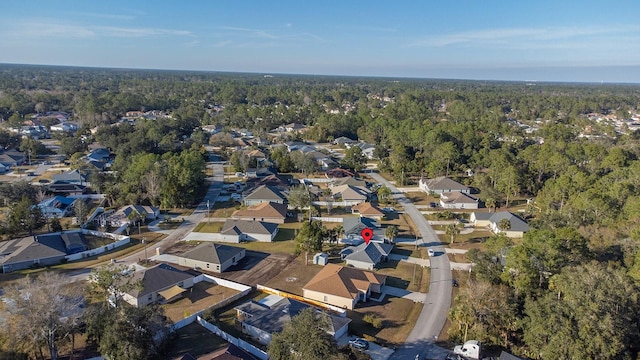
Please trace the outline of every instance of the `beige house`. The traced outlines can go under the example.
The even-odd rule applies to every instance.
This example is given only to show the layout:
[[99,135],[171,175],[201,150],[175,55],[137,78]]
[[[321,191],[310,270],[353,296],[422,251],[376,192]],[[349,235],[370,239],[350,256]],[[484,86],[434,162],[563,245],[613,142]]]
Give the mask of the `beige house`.
[[359,301],[365,302],[372,292],[379,293],[386,280],[386,276],[367,271],[342,266],[335,264],[328,264],[303,287],[303,297],[348,309],[353,310]]
[[379,220],[384,216],[384,212],[379,208],[371,203],[367,202],[362,203],[358,204],[351,207],[352,213],[371,218]]
[[[476,227],[486,227],[495,233],[504,233],[507,237],[514,238],[519,238],[523,237],[525,232],[529,231],[529,225],[523,220],[517,216],[509,212],[497,212],[493,213],[485,212],[473,212],[470,217],[470,222]],[[509,229],[500,229],[500,223],[504,218],[508,221]]]
[[445,192],[441,194],[440,199],[440,204],[442,208],[449,209],[478,209],[479,204],[478,199],[466,193],[455,191],[457,192]]
[[245,257],[245,249],[243,248],[207,242],[201,244],[193,249],[186,252],[178,257],[178,265],[196,269],[219,273],[223,272],[230,267],[236,264]]
[[158,302],[160,303],[172,301],[181,297],[183,293],[194,285],[194,276],[190,274],[177,269],[167,264],[160,264],[150,268],[135,272],[131,279],[132,284],[140,281],[141,285],[121,295],[124,300],[133,306],[140,308],[150,304]]

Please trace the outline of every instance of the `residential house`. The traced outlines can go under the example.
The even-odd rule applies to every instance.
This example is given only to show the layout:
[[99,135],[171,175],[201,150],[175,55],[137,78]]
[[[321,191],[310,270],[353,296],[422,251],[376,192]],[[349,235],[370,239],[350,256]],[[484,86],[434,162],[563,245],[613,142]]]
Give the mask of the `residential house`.
[[[241,349],[235,345],[228,343],[225,346],[212,352],[198,357],[197,360],[258,360],[257,358]],[[195,356],[190,358],[180,358],[180,360],[196,360]],[[190,355],[188,353],[184,355]]]
[[419,185],[420,189],[427,193],[441,194],[447,192],[459,192],[463,193],[470,194],[470,188],[464,185],[445,176],[435,178],[426,180],[422,178],[419,181]]
[[130,304],[139,308],[158,302],[160,303],[172,301],[182,296],[183,292],[190,288],[194,285],[194,276],[186,272],[182,271],[167,264],[160,264],[149,268],[135,272],[131,278],[132,283],[140,282],[140,287],[135,287],[122,295],[122,298]]
[[205,242],[179,256],[178,257],[178,265],[191,268],[219,273],[223,272],[230,267],[236,264],[245,257],[245,248],[236,247],[208,242]]
[[365,202],[352,206],[351,209],[353,214],[358,214],[362,216],[378,220],[381,220],[385,214],[381,209],[369,202]]
[[72,170],[64,172],[60,174],[56,174],[52,175],[52,179],[54,183],[62,183],[71,184],[86,185],[87,181],[87,176],[83,174],[78,170]]
[[271,342],[272,335],[281,332],[286,324],[302,311],[309,308],[317,309],[316,313],[318,317],[326,318],[329,325],[327,332],[336,339],[346,334],[348,330],[348,325],[351,321],[349,318],[332,315],[305,303],[290,298],[286,298],[276,295],[270,295],[258,301],[249,301],[235,308],[237,312],[237,317],[242,327],[243,332],[253,337],[262,344],[267,345]]
[[10,150],[4,152],[0,154],[0,164],[4,165],[8,169],[25,164],[26,158],[25,154],[14,150]]
[[370,194],[368,189],[360,187],[356,187],[351,185],[341,185],[337,186],[331,187],[331,191],[334,197],[338,197],[342,199],[342,201],[355,202],[364,202],[368,200]]
[[63,261],[66,255],[77,253],[87,250],[83,234],[77,230],[73,232],[48,234],[31,236],[23,238],[0,242],[0,264],[4,273],[25,269],[35,266],[46,266],[59,264]]
[[365,189],[367,189],[367,185],[366,181],[359,179],[354,178],[356,177],[350,176],[346,176],[344,177],[338,178],[333,180],[330,184],[331,187],[343,186],[344,185],[349,185],[360,188]]
[[290,152],[294,151],[299,150],[304,147],[308,146],[307,144],[303,142],[291,141],[290,142],[286,142],[283,144],[287,147],[287,151]]
[[288,190],[292,180],[291,176],[275,174],[265,176],[252,179],[248,179],[246,182],[246,186],[251,189],[257,188],[264,185],[284,191]]
[[345,261],[348,266],[352,266],[361,269],[372,270],[377,267],[382,262],[386,262],[394,246],[391,244],[372,241],[364,242],[356,246],[350,246],[340,251],[341,259]]
[[356,146],[358,147],[362,150],[362,154],[366,156],[370,160],[374,158],[374,155],[375,145],[366,143],[364,142],[360,142],[352,145],[348,147]]
[[305,125],[297,123],[291,123],[286,125],[285,124],[284,128],[286,132],[298,132],[303,131],[307,129]]
[[[503,233],[507,236],[513,238],[519,238],[523,237],[525,232],[529,231],[529,227],[527,223],[519,217],[509,212],[497,212],[493,213],[489,212],[473,212],[470,217],[470,222],[474,224],[477,227],[488,227],[495,233]],[[508,220],[510,227],[504,230],[500,229],[500,222],[504,219]]]
[[49,198],[37,204],[41,211],[44,216],[48,218],[59,218],[66,217],[73,209],[72,205],[76,200],[76,199],[57,195]]
[[273,202],[283,204],[285,204],[287,201],[286,195],[279,189],[275,187],[264,185],[257,188],[244,198],[244,204],[247,206],[253,205],[266,202]]
[[345,146],[350,145],[356,143],[356,141],[346,137],[342,136],[335,139],[334,138],[333,144],[336,145],[343,145]]
[[78,125],[74,123],[64,122],[61,123],[53,125],[50,126],[50,131],[53,132],[73,132],[77,131],[78,127]]
[[54,195],[69,196],[75,196],[84,194],[90,190],[86,186],[77,184],[57,183],[54,183],[47,185],[47,191]]
[[3,174],[7,172],[8,170],[9,172],[9,167],[6,166],[1,163],[0,164],[0,174]]
[[354,177],[355,173],[351,171],[345,169],[339,168],[335,168],[325,172],[325,177],[329,179],[335,179],[347,177]]
[[203,131],[213,135],[214,134],[216,134],[222,131],[223,130],[223,126],[221,125],[206,125],[202,126]]
[[238,243],[241,241],[249,241],[272,242],[278,232],[278,225],[279,224],[259,221],[240,220],[234,219],[227,219],[220,233],[224,242],[233,242]]
[[440,195],[440,207],[447,209],[478,209],[479,205],[479,202],[477,198],[468,194],[461,192],[445,192]]
[[358,245],[364,241],[362,238],[361,233],[363,229],[368,228],[373,231],[372,241],[379,242],[385,242],[386,237],[385,236],[384,231],[377,222],[369,218],[360,216],[362,217],[345,217],[343,220],[343,233],[344,235],[340,242],[353,245]]
[[330,157],[328,157],[318,160],[318,165],[320,166],[321,170],[325,171],[333,169],[337,167],[338,163]]
[[287,205],[273,202],[264,202],[258,204],[252,205],[245,209],[238,210],[233,213],[231,217],[234,219],[243,220],[267,222],[279,224],[283,224],[286,219],[288,210]]
[[358,302],[366,302],[372,293],[381,293],[381,289],[384,285],[387,277],[384,275],[349,267],[345,267],[335,264],[328,264],[305,285],[303,287],[303,296],[306,298],[319,301],[346,309],[353,310]]
[[142,215],[144,221],[152,221],[157,219],[160,215],[160,209],[156,207],[143,205],[128,205],[120,208],[112,214],[106,217],[105,221],[106,220],[111,226],[118,227],[128,224],[132,224],[137,219],[134,219],[136,213]]

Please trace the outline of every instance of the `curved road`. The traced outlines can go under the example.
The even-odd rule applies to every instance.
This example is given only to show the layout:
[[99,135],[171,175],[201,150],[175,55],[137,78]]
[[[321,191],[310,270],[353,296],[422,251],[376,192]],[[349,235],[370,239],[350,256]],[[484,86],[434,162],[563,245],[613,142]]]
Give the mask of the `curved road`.
[[403,207],[405,211],[412,219],[422,239],[422,245],[434,250],[435,256],[430,258],[431,274],[429,291],[425,296],[424,306],[415,326],[402,347],[397,350],[390,358],[394,360],[414,360],[419,353],[421,358],[436,358],[447,353],[440,348],[434,342],[444,326],[451,303],[452,291],[452,276],[450,264],[444,248],[436,234],[420,211],[392,184],[377,173],[371,172],[369,174],[373,179],[389,188],[394,195],[393,196]]

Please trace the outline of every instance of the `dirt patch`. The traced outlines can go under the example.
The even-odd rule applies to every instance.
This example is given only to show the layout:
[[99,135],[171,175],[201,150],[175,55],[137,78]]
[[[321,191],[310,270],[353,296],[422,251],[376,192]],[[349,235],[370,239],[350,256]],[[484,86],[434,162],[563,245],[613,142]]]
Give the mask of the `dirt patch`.
[[163,251],[164,254],[176,255],[180,255],[187,251],[188,251],[194,248],[200,244],[202,242],[194,241],[179,241],[181,242],[177,242],[170,247]]
[[[302,255],[290,262],[288,266],[266,284],[267,286],[302,296],[302,287],[322,269],[322,266],[310,264],[305,266],[305,256]],[[311,255],[308,259],[311,260]]]
[[466,256],[466,254],[459,254],[447,253],[447,255],[449,259],[449,261],[459,263],[467,263],[469,262]]
[[238,293],[238,291],[233,289],[211,283],[204,281],[197,283],[190,289],[183,293],[184,297],[170,303],[162,305],[166,315],[173,321],[176,322],[194,313],[207,308],[228,298]]
[[217,276],[233,281],[252,286],[259,284],[265,285],[273,278],[279,274],[284,273],[283,269],[294,259],[294,255],[280,254],[271,254],[260,252],[247,250],[245,257],[237,265],[230,268],[222,274],[215,274]]
[[184,354],[188,353],[195,357],[212,352],[226,345],[226,342],[221,338],[212,333],[203,327],[196,323],[192,323],[176,331],[176,338],[172,344],[170,353],[160,358],[164,360],[171,360],[181,358]]

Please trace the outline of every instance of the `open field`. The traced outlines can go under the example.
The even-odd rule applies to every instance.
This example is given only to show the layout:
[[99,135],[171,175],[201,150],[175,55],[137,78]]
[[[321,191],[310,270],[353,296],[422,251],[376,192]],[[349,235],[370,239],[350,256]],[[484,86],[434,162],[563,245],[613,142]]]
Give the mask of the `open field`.
[[410,263],[394,260],[389,260],[389,261],[382,263],[377,272],[388,276],[386,283],[388,285],[416,292],[428,292],[430,280],[430,272],[428,268],[423,268],[422,266]]
[[[322,269],[322,266],[310,264],[306,265],[304,263],[305,259],[305,255],[300,255],[289,263],[290,264],[276,276],[264,285],[298,295],[302,296],[302,287]],[[309,256],[309,260],[310,262],[313,256]]]

